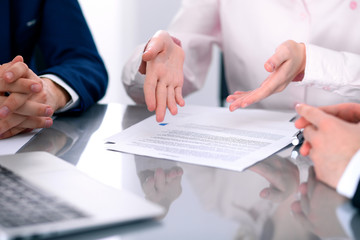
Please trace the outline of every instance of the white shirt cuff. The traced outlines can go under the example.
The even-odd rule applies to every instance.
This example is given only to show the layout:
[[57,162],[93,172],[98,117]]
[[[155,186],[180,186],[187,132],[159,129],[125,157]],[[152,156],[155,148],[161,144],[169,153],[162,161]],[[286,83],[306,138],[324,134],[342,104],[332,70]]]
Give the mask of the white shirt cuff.
[[336,190],[337,190],[338,193],[351,199],[354,195],[356,191],[357,187],[359,183],[360,171],[359,173],[360,165],[360,149],[352,158],[346,168],[341,178],[340,179]]
[[77,93],[67,84],[60,78],[57,76],[53,74],[46,74],[39,76],[42,78],[47,78],[53,81],[65,89],[70,96],[70,98],[71,98],[63,108],[57,110],[55,113],[59,113],[64,112],[68,110],[76,107],[79,103],[79,97]]

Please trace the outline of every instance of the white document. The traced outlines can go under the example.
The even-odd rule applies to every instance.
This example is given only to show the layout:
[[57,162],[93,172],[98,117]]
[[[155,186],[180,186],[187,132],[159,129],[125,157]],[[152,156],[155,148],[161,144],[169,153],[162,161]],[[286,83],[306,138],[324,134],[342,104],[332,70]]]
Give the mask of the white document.
[[14,154],[23,146],[34,136],[42,129],[37,129],[27,133],[22,133],[6,139],[1,139],[0,142],[0,155],[3,155]]
[[154,115],[107,139],[106,148],[110,150],[158,158],[162,158],[184,162],[240,171],[269,156],[291,143],[292,138],[298,130],[294,127],[294,123],[288,121],[295,116],[295,112],[289,113],[250,109],[241,109],[231,112],[226,108],[219,108],[192,106],[186,106],[179,109],[179,113],[173,117],[168,111],[163,123],[156,122]]

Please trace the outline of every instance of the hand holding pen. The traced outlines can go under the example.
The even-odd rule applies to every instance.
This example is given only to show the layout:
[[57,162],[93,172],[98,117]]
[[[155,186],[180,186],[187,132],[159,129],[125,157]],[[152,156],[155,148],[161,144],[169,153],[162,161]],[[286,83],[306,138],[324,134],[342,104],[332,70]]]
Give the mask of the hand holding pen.
[[302,104],[296,105],[296,110],[301,117],[295,122],[295,126],[300,129],[304,129],[303,134],[305,140],[300,149],[300,153],[305,156],[309,156],[314,164],[316,175],[320,180],[335,188],[348,163],[354,155],[360,148],[360,105],[349,103],[317,108]]

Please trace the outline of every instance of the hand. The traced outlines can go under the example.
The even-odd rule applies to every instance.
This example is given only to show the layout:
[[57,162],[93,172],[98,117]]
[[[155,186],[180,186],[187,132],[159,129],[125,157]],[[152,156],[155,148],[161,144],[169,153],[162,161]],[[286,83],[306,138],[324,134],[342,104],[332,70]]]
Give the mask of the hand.
[[[303,155],[309,155],[313,162],[316,174],[319,179],[335,189],[348,163],[352,157],[360,148],[360,127],[359,123],[347,122],[328,113],[319,108],[312,107],[304,104],[298,104],[296,109],[301,118],[294,123],[297,128],[304,128],[303,134],[307,144],[301,147],[300,152]],[[330,106],[325,108],[326,110],[349,120],[355,120],[358,118],[355,114],[347,113],[343,110],[352,105],[336,105],[332,111]],[[352,110],[353,113],[359,110]]]
[[[50,118],[55,110],[62,106],[66,100],[67,95],[60,96],[58,92],[62,89],[58,87],[54,83],[47,79],[41,79],[28,68],[26,64],[23,63],[22,57],[18,56],[12,62],[2,65],[0,69],[0,76],[2,76],[2,82],[5,86],[1,90],[2,96],[0,99],[0,138],[7,138],[30,129],[37,128],[50,127],[52,124],[52,119]],[[10,89],[5,88],[8,85],[17,86]],[[5,92],[11,92],[8,97],[5,96]]]
[[308,183],[302,183],[299,188],[300,192],[300,200],[293,203],[291,206],[294,218],[308,230],[314,233],[323,239],[324,238],[340,238],[346,236],[340,224],[336,215],[336,210],[338,206],[344,203],[346,199],[338,194],[334,190],[323,184],[315,179],[314,169],[311,167],[309,171]]
[[306,54],[305,45],[301,43],[297,43],[291,40],[289,40],[280,45],[276,50],[275,54],[265,63],[264,67],[270,74],[261,85],[260,87],[254,90],[246,92],[237,91],[234,94],[227,97],[227,102],[231,103],[229,109],[233,111],[240,107],[243,108],[260,101],[272,94],[283,91],[291,81],[301,81],[304,75],[306,60]]
[[[17,56],[9,63],[4,64],[0,66],[0,93],[2,105],[0,109],[0,117],[5,118],[9,113],[17,110],[25,104],[29,95],[42,91],[42,86],[40,81],[33,79],[26,79],[28,73],[28,69],[21,56]],[[4,97],[8,95],[8,97]],[[8,94],[11,93],[11,95]]]
[[139,173],[139,177],[141,181],[143,190],[146,196],[146,198],[153,202],[157,203],[161,205],[168,211],[169,208],[172,202],[179,197],[182,191],[181,184],[181,179],[183,174],[183,170],[179,167],[173,167],[168,170],[161,169],[163,168],[158,168],[154,171],[150,170],[143,171]]
[[[357,123],[360,121],[360,105],[356,103],[344,103],[340,104],[327,106],[322,106],[318,108],[329,114],[344,120],[348,122]],[[296,127],[300,129],[304,128],[309,125],[312,124],[303,117],[300,117],[295,123]],[[311,147],[309,143],[305,140],[302,146],[302,154],[306,156],[307,155],[308,155]]]
[[139,69],[139,72],[146,75],[144,86],[145,101],[149,111],[156,111],[156,119],[159,123],[164,120],[166,108],[167,107],[172,115],[177,114],[177,105],[184,106],[185,104],[182,94],[183,78],[183,73],[184,53],[180,45],[180,41],[171,37],[166,31],[158,31],[147,44],[142,59],[142,63]]
[[299,172],[297,167],[293,163],[286,159],[280,157],[276,155],[274,155],[263,161],[262,161],[251,167],[249,169],[257,173],[265,178],[269,181],[270,185],[268,188],[264,188],[260,193],[260,197],[276,202],[282,201],[288,198],[291,194],[296,192],[299,184]]
[[[340,104],[317,107],[321,110],[328,114],[332,115],[345,121],[353,123],[357,123],[360,122],[360,104],[356,103],[344,103]],[[304,118],[303,117],[298,119],[297,124],[303,128],[311,123]]]

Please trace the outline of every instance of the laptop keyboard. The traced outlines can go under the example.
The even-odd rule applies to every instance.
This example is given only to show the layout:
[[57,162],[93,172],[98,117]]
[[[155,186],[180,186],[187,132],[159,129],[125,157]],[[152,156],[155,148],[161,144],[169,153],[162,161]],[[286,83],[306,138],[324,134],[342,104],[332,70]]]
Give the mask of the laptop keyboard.
[[57,197],[51,196],[37,188],[11,171],[1,166],[0,167],[0,225],[7,228],[11,228],[37,224],[55,222],[86,217],[87,216],[73,207],[62,201]]

